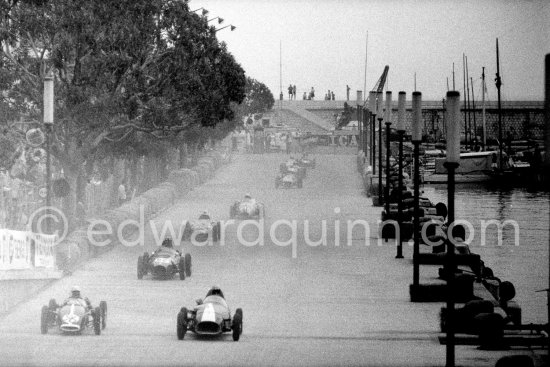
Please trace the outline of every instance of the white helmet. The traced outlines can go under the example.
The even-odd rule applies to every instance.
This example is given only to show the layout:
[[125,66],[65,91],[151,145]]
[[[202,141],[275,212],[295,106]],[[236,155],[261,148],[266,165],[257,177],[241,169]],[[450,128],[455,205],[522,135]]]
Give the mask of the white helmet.
[[73,286],[71,289],[71,295],[74,296],[79,297],[80,295],[80,291],[81,291],[79,286]]

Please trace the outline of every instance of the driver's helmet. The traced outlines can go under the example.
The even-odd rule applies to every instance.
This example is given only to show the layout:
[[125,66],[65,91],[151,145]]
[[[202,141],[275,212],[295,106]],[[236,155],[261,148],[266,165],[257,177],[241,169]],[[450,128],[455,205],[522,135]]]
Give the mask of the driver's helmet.
[[199,217],[199,220],[206,219],[210,219],[210,216],[207,211],[203,211]]
[[81,297],[80,292],[80,287],[78,286],[73,286],[71,289],[71,297],[74,298],[79,298]]
[[208,293],[210,295],[214,295],[221,296],[222,294],[221,289],[217,286],[212,286]]
[[244,199],[248,200],[252,199],[251,195],[248,193],[247,192],[244,196]]
[[173,243],[171,239],[169,238],[167,238],[163,240],[162,245],[163,247],[172,248],[173,248]]

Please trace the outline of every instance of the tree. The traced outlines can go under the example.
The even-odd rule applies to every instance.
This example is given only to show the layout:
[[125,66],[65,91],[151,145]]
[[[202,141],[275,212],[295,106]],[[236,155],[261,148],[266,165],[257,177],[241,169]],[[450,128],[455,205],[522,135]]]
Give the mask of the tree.
[[242,117],[254,114],[261,113],[268,111],[273,107],[275,101],[273,95],[268,87],[264,84],[250,77],[247,77],[245,89],[246,93],[244,100],[240,106],[239,112]]
[[[0,4],[0,41],[2,45],[0,56],[0,88],[4,93],[4,100],[11,110],[41,122],[42,96],[42,80],[51,73],[55,79],[56,109],[52,153],[62,166],[71,187],[75,188],[79,177],[86,174],[84,167],[89,167],[91,162],[114,154],[123,157],[153,154],[160,156],[172,144],[181,143],[186,131],[196,125],[211,126],[233,117],[232,105],[241,102],[244,97],[245,73],[223,44],[218,43],[214,30],[203,17],[190,12],[186,2],[171,0],[129,0],[77,2],[70,0],[46,0],[5,1]],[[72,213],[75,207],[75,190],[66,210]]]

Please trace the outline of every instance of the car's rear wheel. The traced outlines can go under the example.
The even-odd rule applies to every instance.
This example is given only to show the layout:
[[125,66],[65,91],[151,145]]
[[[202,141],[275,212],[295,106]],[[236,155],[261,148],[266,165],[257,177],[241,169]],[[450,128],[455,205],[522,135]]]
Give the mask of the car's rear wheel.
[[99,305],[101,312],[101,328],[104,329],[105,329],[106,325],[107,307],[107,305],[106,301],[101,301]]
[[188,241],[192,238],[191,237],[193,231],[191,227],[191,225],[189,221],[187,221],[185,226],[184,231],[182,236],[182,240],[184,241]]
[[187,329],[187,316],[188,310],[184,307],[183,307],[178,314],[177,319],[177,334],[178,340],[183,340],[185,336]]
[[190,277],[192,274],[192,259],[190,254],[188,253],[186,253],[184,257],[185,258],[185,262],[186,276]]
[[58,307],[57,303],[55,299],[50,299],[48,306],[48,307],[51,311],[55,311]]
[[150,256],[148,252],[144,252],[143,256],[142,271],[143,275],[147,275],[148,271],[148,267]]
[[233,318],[232,329],[232,336],[234,341],[238,341],[242,332],[242,312],[237,312],[241,309],[237,309]]
[[180,280],[185,280],[186,276],[186,272],[185,259],[181,257],[178,265],[178,269],[179,275]]
[[100,307],[96,307],[93,311],[93,326],[95,335],[100,335],[101,333],[101,311]]
[[141,256],[138,257],[137,268],[137,277],[138,279],[142,279],[144,274],[143,273],[143,257]]
[[47,334],[48,330],[49,312],[50,312],[48,306],[43,306],[41,310],[41,333],[43,334]]

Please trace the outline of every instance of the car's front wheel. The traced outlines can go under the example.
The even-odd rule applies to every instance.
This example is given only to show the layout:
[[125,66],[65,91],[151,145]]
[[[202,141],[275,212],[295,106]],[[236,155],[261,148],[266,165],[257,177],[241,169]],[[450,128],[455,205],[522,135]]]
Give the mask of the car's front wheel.
[[101,328],[104,329],[106,328],[106,323],[107,309],[107,305],[106,301],[101,301],[99,307],[101,311]]
[[139,280],[143,279],[143,257],[141,256],[138,257],[137,268],[137,277]]
[[234,341],[238,341],[240,338],[241,333],[242,335],[242,311],[239,307],[239,309],[237,309],[233,318],[232,329],[232,336]]
[[41,310],[41,333],[43,334],[47,334],[48,330],[49,312],[48,306],[43,306]]
[[185,261],[185,266],[186,276],[189,277],[192,275],[192,259],[190,254],[188,253],[186,253],[184,257]]
[[101,311],[100,307],[96,307],[93,311],[93,326],[95,334],[96,335],[100,335],[101,333]]
[[181,257],[178,266],[178,271],[180,279],[181,280],[185,280],[186,276],[186,268],[185,259]]
[[177,336],[178,340],[183,340],[185,336],[187,329],[187,316],[188,310],[184,307],[183,307],[178,314],[177,319]]

